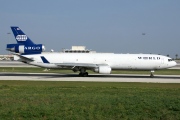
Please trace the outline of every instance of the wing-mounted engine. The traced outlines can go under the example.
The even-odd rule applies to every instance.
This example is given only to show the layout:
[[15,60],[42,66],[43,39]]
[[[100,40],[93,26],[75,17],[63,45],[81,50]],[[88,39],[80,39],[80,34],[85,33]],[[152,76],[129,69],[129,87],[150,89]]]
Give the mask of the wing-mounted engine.
[[111,67],[109,66],[98,66],[100,67],[94,68],[94,72],[95,72],[103,74],[110,74],[111,72]]
[[24,54],[37,54],[42,52],[45,51],[45,46],[42,44],[38,44],[28,45],[14,44],[7,44],[7,46],[6,50],[17,53]]

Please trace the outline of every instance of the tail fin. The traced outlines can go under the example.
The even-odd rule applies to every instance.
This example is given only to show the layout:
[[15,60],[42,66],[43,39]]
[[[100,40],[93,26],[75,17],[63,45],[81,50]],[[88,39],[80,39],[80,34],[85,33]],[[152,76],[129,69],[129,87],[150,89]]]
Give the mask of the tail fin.
[[16,40],[18,44],[25,45],[34,45],[34,44],[26,34],[24,34],[24,32],[18,27],[15,26],[11,27],[13,33]]

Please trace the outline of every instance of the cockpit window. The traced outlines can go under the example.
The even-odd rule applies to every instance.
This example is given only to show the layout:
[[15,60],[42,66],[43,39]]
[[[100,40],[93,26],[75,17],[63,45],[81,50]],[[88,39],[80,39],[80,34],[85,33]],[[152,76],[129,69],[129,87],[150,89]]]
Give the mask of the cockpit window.
[[168,59],[168,62],[173,61],[172,59]]

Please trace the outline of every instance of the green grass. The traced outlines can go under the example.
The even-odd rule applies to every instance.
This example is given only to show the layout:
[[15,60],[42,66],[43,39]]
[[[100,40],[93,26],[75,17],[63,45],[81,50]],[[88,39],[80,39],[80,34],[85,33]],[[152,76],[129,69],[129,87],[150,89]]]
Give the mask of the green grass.
[[[55,69],[51,69],[48,71],[43,71],[46,69],[42,68],[28,67],[27,68],[21,67],[0,67],[0,72],[25,72],[25,73],[29,72],[38,73],[65,73],[63,74],[68,73],[75,73],[71,70],[63,70]],[[114,70],[113,69],[112,74],[150,74],[150,71],[133,70]],[[161,70],[156,70],[154,74],[157,75],[155,74],[159,75],[157,74],[166,75],[180,75],[180,69],[165,69]],[[91,71],[87,71],[91,74],[97,74]]]
[[180,119],[180,84],[172,84],[138,83],[115,83],[83,82],[53,82],[31,81],[0,81],[0,120],[25,119],[30,119],[28,120],[36,119],[40,120],[55,119],[88,119],[111,120],[131,119],[140,120],[138,119],[147,120],[155,119],[170,120],[176,120]]

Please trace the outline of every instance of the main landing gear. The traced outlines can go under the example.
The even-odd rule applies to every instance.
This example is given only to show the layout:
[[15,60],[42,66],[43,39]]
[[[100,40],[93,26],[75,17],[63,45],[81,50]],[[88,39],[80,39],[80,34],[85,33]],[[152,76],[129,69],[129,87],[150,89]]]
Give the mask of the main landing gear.
[[151,70],[150,77],[153,78],[154,77],[154,73],[153,75],[154,71],[155,70]]
[[88,71],[87,73],[85,68],[81,68],[80,71],[79,76],[82,77],[87,77],[88,75]]
[[83,72],[85,73],[80,72],[79,75],[81,77],[87,77],[88,76],[88,72]]

